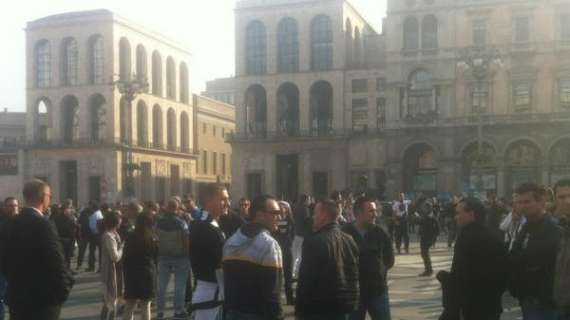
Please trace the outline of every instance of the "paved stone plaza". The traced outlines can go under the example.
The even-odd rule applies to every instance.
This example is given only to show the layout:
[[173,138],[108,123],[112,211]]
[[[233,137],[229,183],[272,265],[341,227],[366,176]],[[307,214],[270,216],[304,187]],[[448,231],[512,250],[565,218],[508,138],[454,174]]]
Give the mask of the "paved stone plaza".
[[[392,320],[422,320],[437,319],[441,311],[441,293],[439,283],[434,277],[428,278],[418,278],[417,275],[423,271],[423,264],[419,254],[419,249],[417,243],[413,243],[410,255],[397,255],[395,268],[389,274],[389,281],[391,300]],[[62,314],[62,320],[91,320],[98,319],[98,315],[102,302],[98,279],[98,275],[91,273],[82,273],[78,275],[76,284]],[[433,252],[432,257],[435,271],[449,270],[451,263],[451,252],[440,242]],[[521,319],[520,310],[515,302],[507,296],[504,303],[505,312],[501,320],[510,320]],[[288,319],[293,319],[293,307],[286,306],[286,314]],[[172,305],[168,304],[167,316],[172,314]]]

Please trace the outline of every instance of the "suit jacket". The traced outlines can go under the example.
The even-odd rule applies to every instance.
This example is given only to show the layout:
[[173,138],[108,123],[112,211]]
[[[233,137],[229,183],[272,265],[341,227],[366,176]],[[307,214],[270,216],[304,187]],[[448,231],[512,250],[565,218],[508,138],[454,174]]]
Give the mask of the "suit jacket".
[[74,281],[66,265],[62,248],[57,232],[53,224],[32,208],[24,208],[21,213],[12,219],[6,229],[3,237],[6,242],[2,254],[2,270],[9,284],[7,292],[7,300],[10,307],[15,309],[34,308],[56,306],[63,304],[68,296]]

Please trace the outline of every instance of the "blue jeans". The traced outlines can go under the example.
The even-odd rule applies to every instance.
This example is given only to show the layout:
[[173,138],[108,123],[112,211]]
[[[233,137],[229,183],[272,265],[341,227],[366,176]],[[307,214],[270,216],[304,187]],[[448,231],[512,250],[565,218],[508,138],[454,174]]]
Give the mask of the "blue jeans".
[[157,313],[163,313],[165,308],[165,300],[167,288],[172,274],[174,274],[175,287],[174,296],[174,309],[176,314],[180,314],[185,313],[185,298],[187,281],[190,270],[190,260],[186,257],[159,257],[158,262],[158,284],[157,307]]
[[391,320],[390,306],[389,301],[389,296],[387,292],[385,294],[377,296],[369,297],[362,300],[359,305],[358,309],[351,314],[350,320],[364,320],[368,311],[372,320]]
[[7,282],[5,278],[0,274],[0,320],[4,320],[5,307],[4,302],[5,295],[7,286]]
[[537,299],[533,297],[524,297],[526,298],[519,300],[522,311],[523,316],[523,320],[558,320],[558,313],[555,307],[549,307],[541,305]]

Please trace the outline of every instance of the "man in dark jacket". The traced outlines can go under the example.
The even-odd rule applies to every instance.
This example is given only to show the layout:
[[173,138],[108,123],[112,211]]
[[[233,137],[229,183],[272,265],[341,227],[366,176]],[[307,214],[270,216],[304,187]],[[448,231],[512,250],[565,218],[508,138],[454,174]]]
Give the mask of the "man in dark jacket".
[[293,302],[292,275],[293,260],[292,247],[295,231],[290,204],[284,201],[279,201],[279,205],[282,213],[276,229],[272,234],[272,235],[277,241],[281,249],[283,260],[283,269],[287,304],[292,306]]
[[85,256],[86,251],[91,235],[89,228],[89,218],[93,211],[94,203],[90,202],[88,206],[81,211],[79,216],[78,223],[78,230],[77,234],[78,244],[78,250],[77,265],[76,269],[79,270],[82,266]]
[[351,320],[364,320],[368,311],[373,320],[388,320],[391,318],[390,314],[389,299],[387,281],[387,271],[394,266],[394,254],[390,239],[387,233],[379,226],[375,224],[376,212],[376,204],[372,199],[365,197],[361,197],[355,201],[353,210],[355,217],[355,222],[344,226],[342,230],[352,236],[359,248],[359,268],[360,302],[358,309],[351,315]]
[[34,180],[25,184],[23,194],[27,207],[9,223],[6,245],[2,258],[2,270],[9,284],[7,294],[10,316],[11,320],[46,320],[59,319],[61,307],[66,300],[73,284],[73,279],[66,265],[62,247],[54,226],[45,218],[43,213],[49,206],[51,195],[50,187],[44,182],[39,180]]
[[71,268],[71,258],[72,258],[75,245],[77,226],[77,220],[75,216],[75,209],[73,209],[72,202],[71,200],[66,200],[66,204],[62,208],[58,210],[52,211],[50,218],[55,225],[64,253],[65,258],[68,268],[72,269]]
[[302,259],[299,274],[296,302],[296,313],[297,319],[308,320],[326,319],[327,320],[346,319],[357,309],[359,291],[358,284],[358,260],[359,255],[358,248],[352,237],[341,231],[337,221],[340,214],[337,204],[328,200],[317,202],[313,218],[313,226],[314,234],[304,240],[302,251]]
[[[7,197],[4,201],[3,206],[4,207],[0,206],[0,258],[2,255],[2,247],[5,243],[6,239],[3,238],[3,227],[8,225],[8,222],[19,213],[19,203],[17,199],[13,197]],[[7,286],[6,278],[2,275],[1,266],[1,262],[0,264],[0,320],[4,320],[5,295]]]
[[570,264],[570,179],[565,179],[557,182],[554,188],[556,203],[556,212],[559,219],[559,225],[561,229],[561,240],[557,257],[556,269],[554,287],[554,296],[560,315],[560,320],[570,320],[570,271],[568,267]]
[[276,200],[271,196],[257,196],[252,203],[251,217],[252,221],[244,225],[225,243],[223,251],[223,266],[224,276],[226,320],[241,320],[260,319],[275,320],[283,318],[282,309],[280,301],[283,268],[281,251],[278,243],[269,233],[277,231],[277,224],[280,218],[281,210]]
[[424,272],[419,275],[420,277],[427,276],[431,276],[433,272],[430,253],[429,250],[436,242],[439,232],[439,226],[434,213],[432,199],[424,199],[419,201],[418,202],[417,210],[420,216],[418,221],[419,229],[420,242],[421,256],[424,263]]
[[524,184],[515,189],[517,206],[527,220],[527,224],[523,227],[514,244],[511,253],[511,259],[513,267],[513,272],[510,285],[510,289],[513,296],[519,299],[524,319],[539,319],[544,320],[557,319],[557,312],[554,301],[553,292],[554,277],[556,260],[560,239],[560,229],[546,212],[546,191],[535,184]]
[[457,203],[455,219],[461,230],[455,246],[451,272],[442,271],[438,274],[438,278],[442,284],[444,311],[440,320],[498,320],[502,312],[502,296],[506,288],[508,273],[508,255],[507,251],[498,235],[485,226],[486,213],[483,205],[477,198],[466,198]]
[[303,241],[305,237],[311,234],[310,222],[311,216],[311,208],[310,210],[311,201],[310,196],[305,194],[301,195],[298,203],[294,206],[293,211],[293,216],[295,227],[295,235],[293,245],[293,278],[297,278],[300,264],[301,260],[301,254]]

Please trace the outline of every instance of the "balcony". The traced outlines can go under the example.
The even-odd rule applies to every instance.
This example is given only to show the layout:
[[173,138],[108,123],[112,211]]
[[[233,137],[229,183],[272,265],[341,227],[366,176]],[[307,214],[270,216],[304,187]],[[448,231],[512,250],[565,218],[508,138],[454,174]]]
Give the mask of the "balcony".
[[75,139],[72,141],[62,139],[58,140],[46,140],[30,141],[22,144],[21,146],[28,149],[52,149],[71,148],[75,149],[88,148],[93,148],[97,147],[102,148],[117,148],[124,149],[130,147],[133,151],[154,152],[169,153],[189,155],[198,155],[198,152],[188,147],[170,146],[165,146],[159,143],[131,141],[130,143],[119,138],[113,139],[103,139],[99,140],[91,139]]
[[292,134],[288,134],[282,131],[269,131],[263,136],[251,133],[239,132],[229,135],[227,141],[232,142],[259,141],[275,141],[298,140],[332,139],[346,138],[352,135],[352,129],[333,129],[327,128],[327,130],[300,130]]

